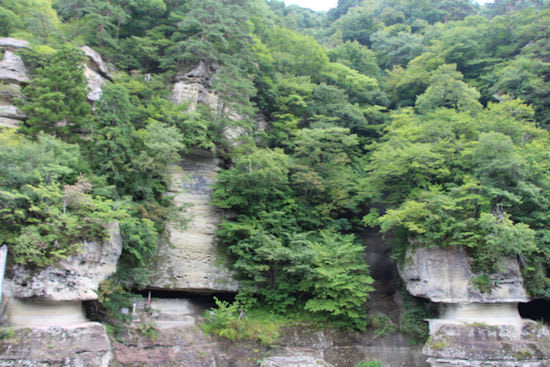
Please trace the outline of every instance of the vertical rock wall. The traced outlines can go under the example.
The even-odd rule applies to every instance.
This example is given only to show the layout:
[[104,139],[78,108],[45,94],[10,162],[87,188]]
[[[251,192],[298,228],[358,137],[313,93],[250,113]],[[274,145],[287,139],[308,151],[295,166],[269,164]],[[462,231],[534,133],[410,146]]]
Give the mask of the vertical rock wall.
[[15,128],[26,118],[25,114],[14,104],[15,99],[21,99],[24,97],[20,88],[30,81],[28,72],[21,58],[16,52],[22,49],[29,49],[30,47],[27,41],[10,38],[0,38],[0,128]]
[[221,220],[221,211],[210,204],[211,185],[215,182],[218,169],[218,161],[211,152],[198,151],[190,155],[179,165],[171,167],[171,183],[168,195],[174,195],[174,201],[177,206],[185,208],[183,216],[187,223],[183,224],[172,223],[167,226],[167,231],[153,270],[153,274],[149,287],[153,289],[206,293],[227,292],[237,292],[238,285],[224,264],[222,251],[218,247],[215,236],[215,232]]

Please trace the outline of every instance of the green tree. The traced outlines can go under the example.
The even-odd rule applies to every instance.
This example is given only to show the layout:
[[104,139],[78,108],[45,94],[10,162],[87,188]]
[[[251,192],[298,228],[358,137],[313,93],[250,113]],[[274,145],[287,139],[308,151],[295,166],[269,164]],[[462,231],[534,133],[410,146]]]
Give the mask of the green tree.
[[84,56],[81,51],[70,46],[64,46],[56,52],[44,67],[38,69],[36,75],[28,86],[24,89],[27,99],[21,107],[28,117],[21,129],[26,133],[35,136],[42,130],[67,140],[75,141],[79,139],[77,135],[81,130],[82,125],[90,116],[91,109],[87,101],[87,81],[83,73]]

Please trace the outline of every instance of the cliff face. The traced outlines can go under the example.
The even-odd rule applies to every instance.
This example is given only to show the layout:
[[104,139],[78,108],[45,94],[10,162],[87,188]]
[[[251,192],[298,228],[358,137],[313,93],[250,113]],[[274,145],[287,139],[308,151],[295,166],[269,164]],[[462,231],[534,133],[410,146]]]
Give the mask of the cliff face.
[[[96,300],[99,283],[114,273],[122,248],[122,242],[117,224],[112,224],[110,240],[104,243],[86,242],[82,252],[63,261],[57,266],[33,272],[17,265],[11,269],[4,285],[5,320],[14,330],[13,336],[0,341],[0,366],[217,366],[251,366],[352,367],[360,361],[380,359],[385,367],[448,367],[506,366],[539,367],[550,365],[550,332],[546,326],[520,318],[517,303],[528,301],[517,261],[509,260],[501,272],[492,278],[499,285],[489,293],[482,292],[474,286],[474,276],[465,252],[459,249],[421,248],[410,251],[399,273],[411,295],[427,299],[438,305],[440,317],[429,321],[431,336],[425,346],[410,346],[406,337],[399,333],[377,334],[372,330],[363,333],[290,327],[284,330],[278,345],[269,347],[247,342],[234,343],[206,335],[198,328],[209,305],[189,298],[153,299],[151,304],[136,304],[133,321],[120,339],[109,338],[102,324],[87,321],[81,301]],[[216,243],[215,232],[225,213],[210,204],[211,187],[220,168],[219,160],[213,152],[196,150],[188,155],[170,170],[171,184],[166,194],[174,197],[175,204],[183,208],[184,223],[169,223],[147,287],[151,290],[170,292],[173,296],[188,297],[192,294],[236,293],[239,285],[225,263],[225,256]],[[0,126],[15,127],[26,117],[12,103],[14,98],[22,98],[21,87],[30,80],[17,50],[29,46],[22,40],[0,39],[4,56],[0,65]],[[395,267],[382,240],[369,238],[368,243],[377,242],[365,254],[378,289],[368,306],[371,314],[398,314],[404,310],[395,287]],[[200,63],[196,68],[176,78],[171,97],[173,104],[186,104],[191,111],[203,104],[216,112],[219,98],[210,90],[210,81],[217,67]],[[84,71],[89,83],[88,99],[92,104],[100,98],[104,84],[113,77],[108,67],[94,50],[83,47],[87,60]],[[248,131],[235,128],[223,131],[229,142],[235,146]],[[155,334],[147,334],[148,326],[154,325]],[[391,316],[397,324],[400,316]]]
[[500,271],[492,276],[492,282],[497,285],[489,292],[483,292],[475,286],[473,280],[476,275],[472,272],[468,257],[462,249],[453,248],[443,249],[435,247],[410,249],[400,272],[409,292],[415,296],[427,298],[438,305],[440,313],[439,318],[430,320],[430,337],[423,350],[431,367],[458,366],[468,367],[485,366],[519,366],[523,367],[546,366],[550,364],[550,330],[544,325],[520,317],[517,304],[529,300],[524,288],[519,265],[515,259],[508,259]]

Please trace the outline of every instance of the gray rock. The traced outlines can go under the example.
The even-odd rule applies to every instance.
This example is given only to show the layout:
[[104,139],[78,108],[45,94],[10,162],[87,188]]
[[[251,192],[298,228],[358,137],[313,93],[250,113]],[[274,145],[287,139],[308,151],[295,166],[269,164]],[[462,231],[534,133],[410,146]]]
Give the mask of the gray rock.
[[85,241],[85,245],[81,253],[67,258],[57,265],[36,271],[32,271],[20,265],[15,265],[12,272],[13,294],[14,298],[27,298],[36,297],[56,301],[84,301],[97,299],[97,292],[100,282],[106,279],[116,271],[117,262],[122,250],[122,241],[118,224],[116,222],[109,227],[110,239],[103,243],[95,241],[89,242]]
[[174,223],[168,224],[166,236],[168,241],[161,245],[150,283],[150,288],[157,289],[197,292],[237,292],[238,285],[224,264],[224,260],[215,238],[215,232],[221,220],[221,211],[210,204],[211,186],[215,181],[218,169],[217,160],[210,153],[202,155],[196,154],[188,156],[181,166],[173,166],[170,173],[171,177],[171,184],[168,195],[174,195],[174,201],[176,205],[186,207],[184,218],[189,222],[184,226]]
[[18,108],[14,106],[10,105],[1,105],[0,103],[0,117],[8,118],[11,119],[22,120],[26,118],[26,115]]
[[25,66],[20,56],[12,52],[13,51],[5,50],[3,59],[0,62],[0,81],[19,84],[22,83],[29,83],[28,71]]
[[100,100],[102,93],[103,89],[106,83],[105,77],[104,79],[101,74],[92,69],[87,65],[85,64],[83,72],[88,82],[88,89],[87,100],[94,102]]
[[97,367],[107,367],[112,359],[111,346],[104,326],[98,323],[89,322],[75,324],[71,326],[43,328],[27,328],[15,329],[13,334],[10,338],[0,341],[0,366],[5,367],[10,366],[44,366]]
[[333,365],[321,359],[311,356],[276,356],[272,357],[268,357],[263,360],[261,367],[333,367]]
[[487,367],[491,366],[498,367],[536,367],[548,366],[550,362],[550,332],[547,326],[530,321],[526,321],[518,327],[513,325],[489,325],[481,323],[470,324],[456,323],[449,323],[440,326],[437,332],[433,333],[423,349],[423,353],[428,356],[428,363],[433,367],[453,366],[474,367]]
[[104,77],[111,80],[114,79],[107,65],[103,60],[100,54],[88,46],[85,46],[81,48],[87,58],[87,66],[91,69],[102,75]]
[[506,261],[501,271],[492,277],[497,286],[489,293],[484,293],[475,287],[471,280],[477,275],[472,273],[468,258],[462,248],[450,248],[444,249],[437,247],[423,248],[410,248],[407,253],[405,261],[399,270],[400,275],[406,284],[408,290],[412,295],[429,299],[433,302],[450,303],[508,303],[527,302],[529,299],[523,286],[523,280],[518,263],[514,258]]
[[21,122],[20,120],[13,119],[9,118],[5,118],[0,116],[0,128],[17,128]]
[[31,49],[30,44],[29,42],[25,40],[15,39],[16,38],[2,37],[4,38],[0,38],[0,47],[6,48],[19,49],[23,48],[27,49]]
[[5,102],[10,105],[12,101],[17,98],[23,99],[24,95],[21,90],[20,86],[17,84],[0,84],[0,103]]
[[200,83],[191,83],[187,81],[179,81],[174,84],[170,99],[175,104],[188,104],[188,111],[196,111],[198,103],[201,103],[209,106],[215,110],[217,102],[217,98],[212,94]]

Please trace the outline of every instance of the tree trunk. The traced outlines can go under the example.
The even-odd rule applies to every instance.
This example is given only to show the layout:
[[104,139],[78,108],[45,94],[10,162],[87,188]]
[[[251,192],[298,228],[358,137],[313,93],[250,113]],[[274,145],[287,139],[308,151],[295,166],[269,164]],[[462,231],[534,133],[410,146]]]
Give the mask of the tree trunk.
[[100,23],[99,26],[99,47],[102,47],[102,35],[104,26],[103,23]]
[[119,36],[119,32],[121,24],[121,20],[119,17],[117,20],[116,33],[116,37],[115,37],[118,42]]

